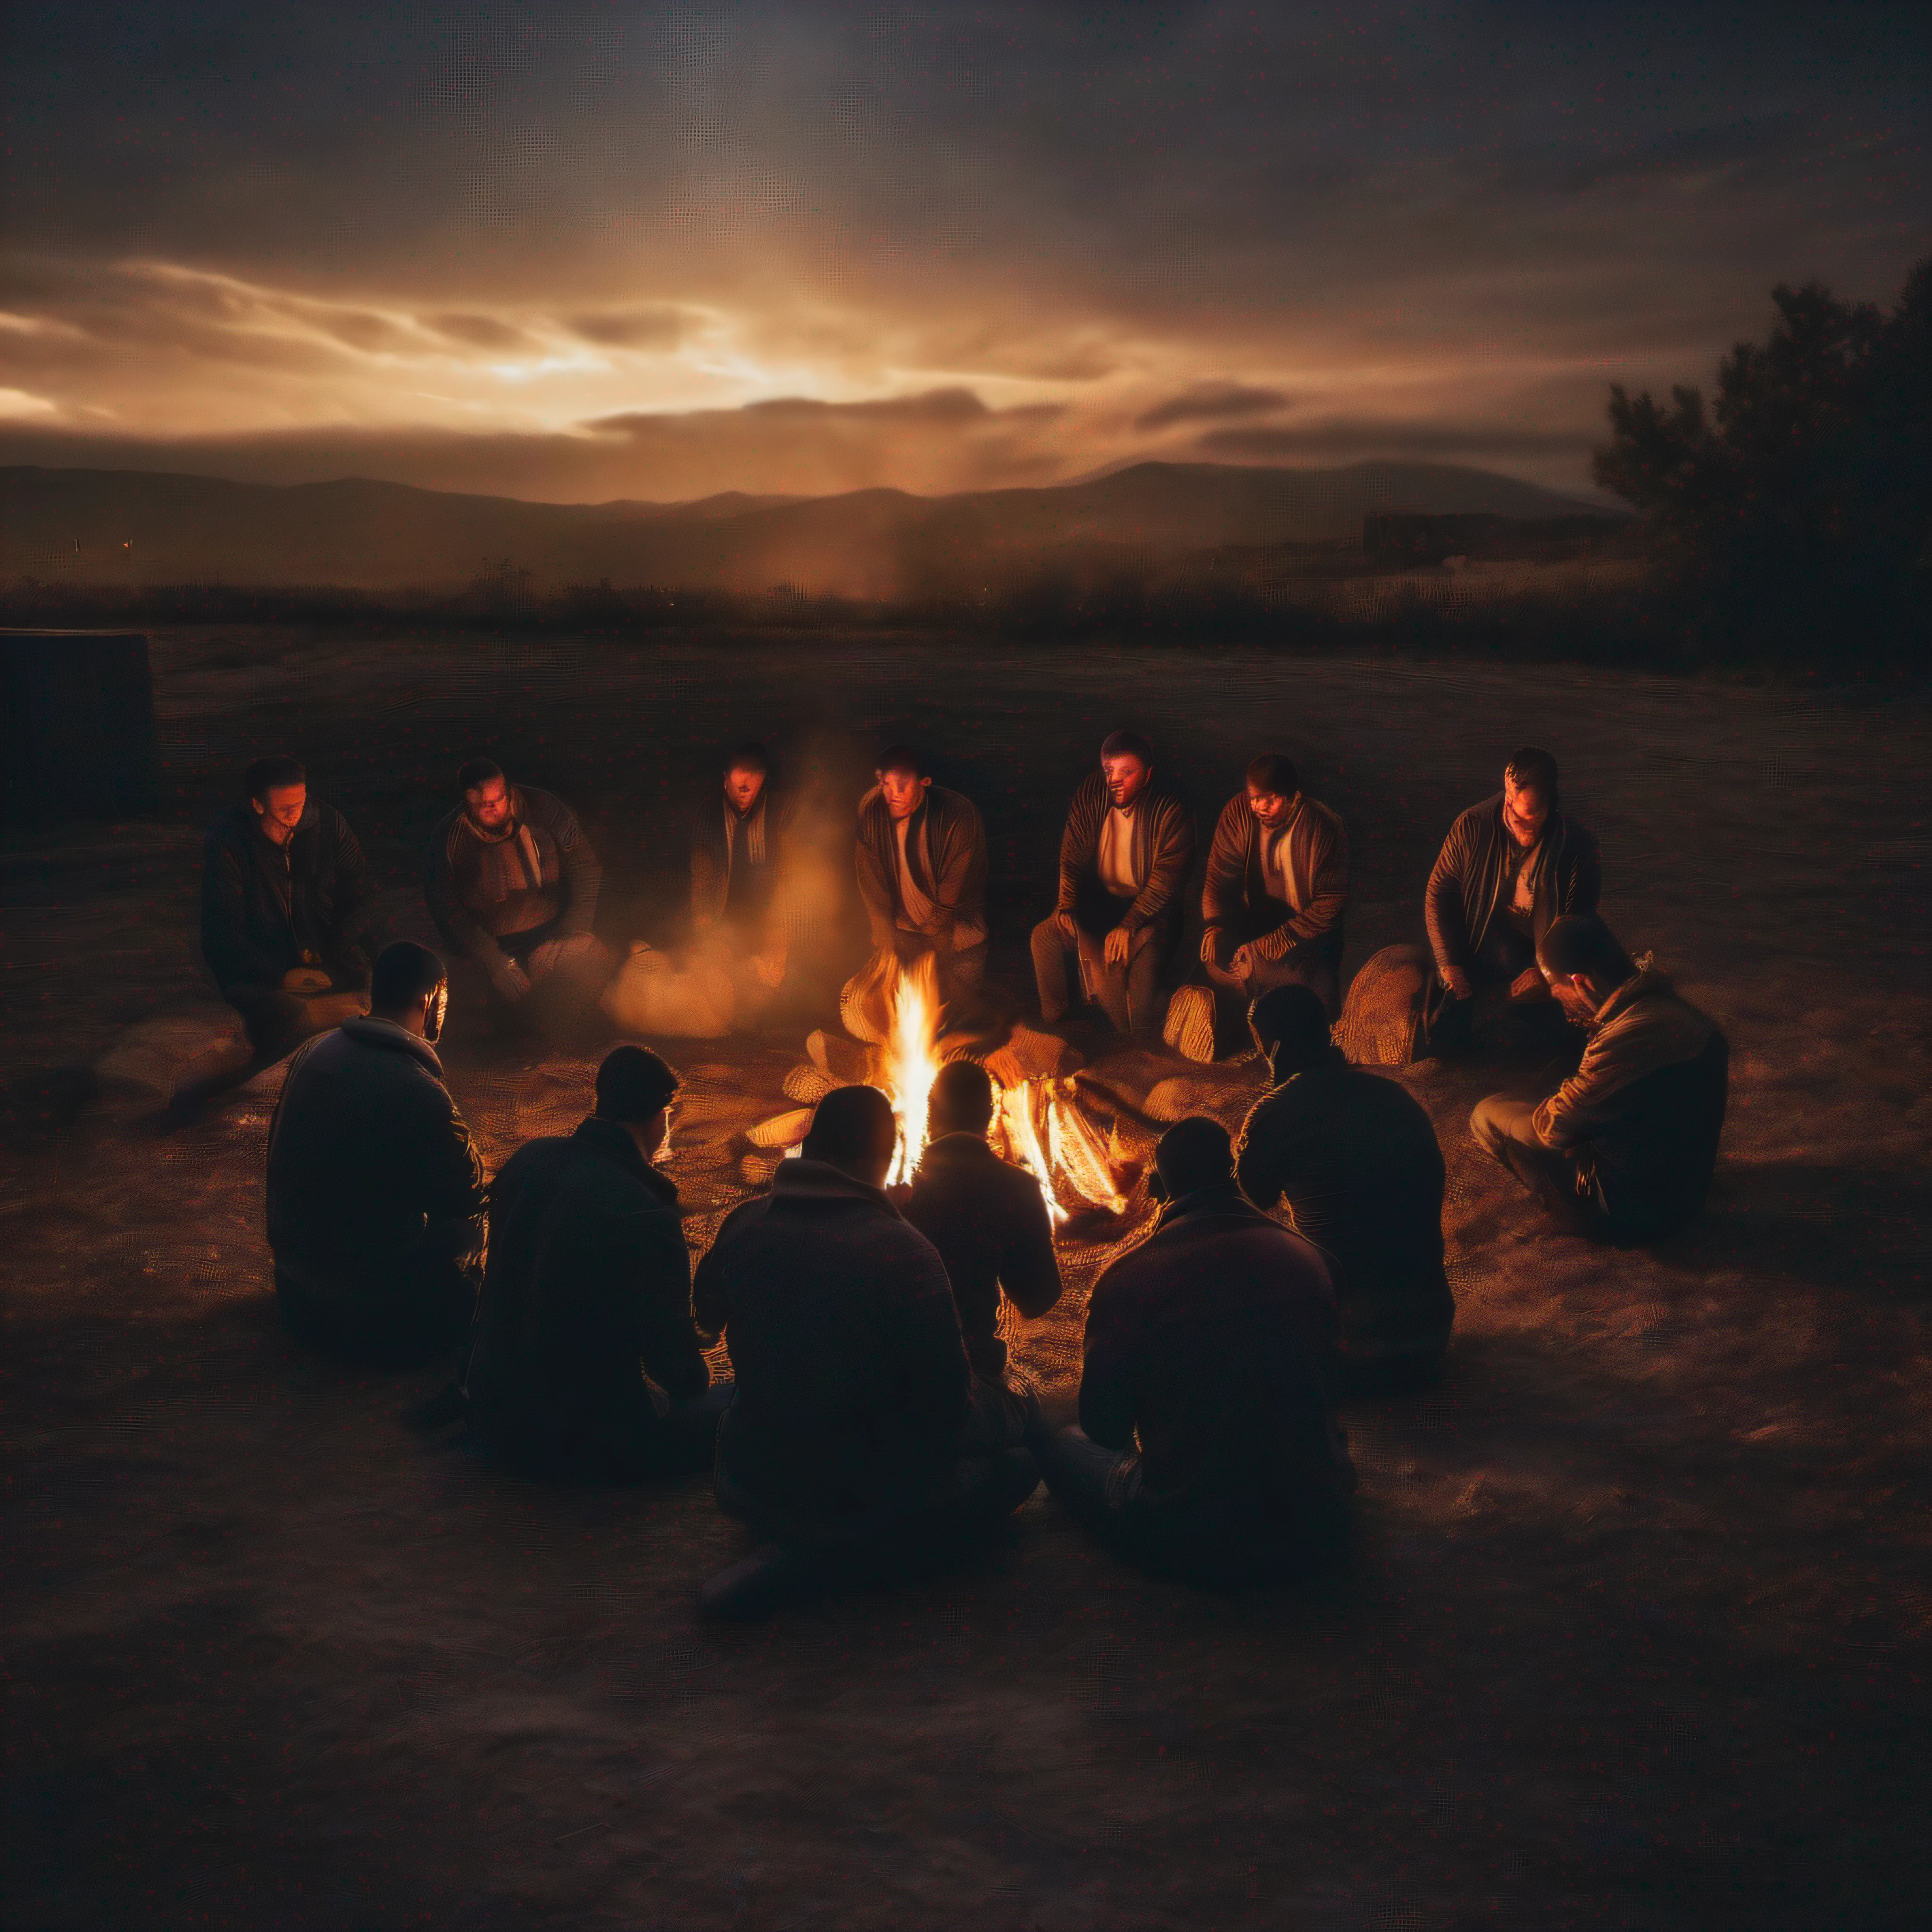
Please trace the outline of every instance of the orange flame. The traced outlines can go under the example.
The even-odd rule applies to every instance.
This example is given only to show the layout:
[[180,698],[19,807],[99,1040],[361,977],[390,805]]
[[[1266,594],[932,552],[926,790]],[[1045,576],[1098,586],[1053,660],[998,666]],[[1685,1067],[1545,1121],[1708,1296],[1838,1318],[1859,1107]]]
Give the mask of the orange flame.
[[888,1076],[898,1130],[887,1184],[910,1184],[919,1165],[926,1142],[931,1090],[940,1064],[933,1050],[940,1016],[936,962],[928,952],[898,971],[891,998],[891,1025],[888,1039]]

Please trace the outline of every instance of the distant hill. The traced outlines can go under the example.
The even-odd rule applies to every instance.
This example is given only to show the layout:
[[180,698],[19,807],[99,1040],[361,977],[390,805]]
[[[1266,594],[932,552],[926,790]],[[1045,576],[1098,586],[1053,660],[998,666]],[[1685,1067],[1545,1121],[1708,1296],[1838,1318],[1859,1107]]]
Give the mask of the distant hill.
[[441,492],[358,478],[287,487],[154,472],[18,467],[0,469],[0,578],[82,584],[452,589],[508,571],[539,592],[577,583],[756,592],[784,584],[806,592],[884,599],[988,588],[1062,558],[1107,553],[1152,563],[1229,546],[1359,542],[1366,512],[1485,513],[1515,518],[1609,514],[1594,505],[1493,472],[1455,466],[1375,460],[1328,470],[1147,462],[1073,484],[922,498],[884,488],[813,499],[723,494],[691,502],[561,505]]

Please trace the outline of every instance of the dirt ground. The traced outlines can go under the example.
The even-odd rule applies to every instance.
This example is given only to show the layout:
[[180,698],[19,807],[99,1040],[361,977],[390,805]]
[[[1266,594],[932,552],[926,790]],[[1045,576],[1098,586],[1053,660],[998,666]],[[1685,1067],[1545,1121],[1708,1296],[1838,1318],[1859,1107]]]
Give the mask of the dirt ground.
[[[1610,674],[1095,647],[1078,652],[799,636],[629,646],[454,638],[375,640],[200,632],[156,640],[168,799],[152,819],[7,840],[0,1071],[27,1122],[0,1181],[8,1296],[5,1922],[24,1926],[908,1928],[1889,1927],[1924,1924],[1928,1894],[1928,706]],[[1444,1144],[1458,1340],[1438,1391],[1345,1415],[1362,1479],[1359,1538],[1322,1584],[1220,1598],[1141,1578],[1094,1547],[1041,1496],[999,1546],[958,1568],[718,1633],[695,1619],[696,1586],[742,1546],[700,1479],[631,1490],[535,1486],[401,1420],[438,1378],[345,1368],[286,1341],[269,1297],[259,1192],[272,1074],[187,1131],[157,1138],[124,1102],[82,1108],[70,1075],[134,1022],[208,998],[192,944],[199,832],[248,754],[286,746],[364,834],[394,932],[422,932],[414,859],[463,757],[482,748],[577,802],[608,857],[610,933],[668,932],[675,810],[716,746],[762,734],[830,784],[849,783],[888,738],[921,739],[985,809],[992,842],[997,971],[1022,988],[1025,926],[1044,910],[1064,797],[1115,724],[1147,729],[1210,820],[1253,750],[1284,748],[1350,824],[1356,867],[1348,963],[1420,931],[1420,886],[1442,832],[1524,740],[1558,753],[1570,806],[1602,840],[1606,914],[1633,947],[1653,947],[1732,1041],[1732,1112],[1709,1214],[1655,1252],[1616,1254],[1555,1236],[1468,1144],[1468,1106],[1532,1069],[1478,1063],[1406,1073]],[[668,1044],[698,1103],[677,1162],[699,1245],[742,1188],[728,1136],[778,1102],[796,1039]],[[457,1036],[450,1078],[491,1163],[584,1110],[595,1046],[507,1057]],[[1096,1248],[1080,1249],[1063,1308],[1013,1341],[1036,1375],[1070,1388]]]

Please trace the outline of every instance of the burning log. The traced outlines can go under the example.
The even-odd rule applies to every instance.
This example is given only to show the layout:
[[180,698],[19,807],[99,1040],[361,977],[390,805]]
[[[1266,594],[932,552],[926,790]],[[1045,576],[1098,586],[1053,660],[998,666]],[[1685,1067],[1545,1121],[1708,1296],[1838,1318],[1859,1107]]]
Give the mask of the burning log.
[[836,1084],[860,1084],[870,1081],[872,1060],[864,1047],[820,1028],[808,1034],[806,1048],[812,1065],[828,1076]]
[[851,1082],[841,1082],[816,1065],[801,1064],[790,1070],[783,1078],[782,1090],[786,1096],[808,1106],[813,1106],[827,1094],[842,1084],[857,1084]]
[[814,1109],[804,1107],[776,1115],[749,1129],[746,1137],[754,1148],[768,1150],[786,1148],[802,1143],[810,1130]]

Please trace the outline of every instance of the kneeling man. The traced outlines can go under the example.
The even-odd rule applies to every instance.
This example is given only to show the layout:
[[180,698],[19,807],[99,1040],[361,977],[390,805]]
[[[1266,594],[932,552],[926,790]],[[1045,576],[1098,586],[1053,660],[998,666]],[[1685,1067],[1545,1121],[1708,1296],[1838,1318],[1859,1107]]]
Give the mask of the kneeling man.
[[1116,730],[1101,746],[1100,766],[1078,788],[1071,802],[1060,847],[1058,901],[1054,914],[1034,928],[1030,940],[1041,1015],[1051,1024],[1063,1018],[1077,996],[1069,985],[1070,968],[1078,973],[1078,998],[1100,1006],[1118,1033],[1144,1036],[1159,1025],[1160,979],[1179,923],[1181,892],[1194,852],[1192,814],[1177,790],[1155,778],[1153,748],[1136,733]]
[[1035,1452],[1051,1490],[1076,1516],[1131,1562],[1203,1587],[1226,1588],[1310,1572],[1333,1555],[1346,1534],[1355,1477],[1336,1420],[1325,1370],[1336,1314],[1328,1270],[1313,1246],[1248,1204],[1236,1189],[1228,1133],[1216,1123],[1196,1116],[1168,1129],[1155,1151],[1158,1180],[1167,1198],[1153,1234],[1102,1272],[1092,1292],[1085,1329],[1078,1425],[1044,1439]]
[[1444,1160],[1428,1114],[1400,1082],[1352,1066],[1331,1039],[1328,1015],[1314,992],[1304,986],[1282,986],[1256,1000],[1249,1018],[1253,1039],[1268,1060],[1274,1084],[1250,1111],[1236,1145],[1236,1178],[1246,1198],[1266,1213],[1284,1198],[1298,1231],[1324,1253],[1336,1292],[1340,1322],[1339,1388],[1347,1394],[1394,1393],[1424,1385],[1438,1371],[1454,1323],[1454,1300],[1446,1277],[1442,1219],[1445,1176]]
[[466,1263],[482,1244],[484,1196],[481,1166],[469,1130],[443,1083],[435,1046],[447,1005],[446,973],[436,955],[412,941],[388,946],[374,962],[368,1017],[352,1018],[304,1047],[290,1064],[271,1128],[267,1166],[267,1222],[278,1296],[290,1325],[311,1338],[361,1356],[423,1361],[458,1340],[470,1322],[475,1294]]
[[715,947],[715,958],[733,981],[738,1012],[754,1012],[784,984],[790,964],[789,924],[795,909],[786,902],[796,800],[772,785],[770,757],[760,745],[748,742],[727,755],[721,800],[715,794],[698,810],[692,829],[690,879],[693,936],[700,944]]
[[691,1312],[691,1272],[674,1184],[652,1164],[666,1138],[678,1078],[655,1052],[629,1044],[608,1054],[596,1077],[596,1110],[568,1137],[544,1137],[524,1145],[506,1165],[492,1186],[490,1249],[465,1385],[472,1418],[490,1448],[536,1474],[626,1478],[709,1467],[718,1415],[731,1390],[711,1388]]
[[1539,1105],[1493,1094],[1478,1104],[1470,1119],[1476,1141],[1522,1182],[1570,1232],[1622,1244],[1654,1239],[1684,1226],[1702,1208],[1712,1177],[1727,1100],[1728,1043],[1714,1023],[1677,995],[1648,958],[1634,963],[1600,919],[1568,916],[1552,923],[1538,946],[1540,970],[1564,1013],[1589,1034],[1578,1071]]
[[602,875],[600,861],[570,808],[553,794],[531,786],[512,786],[495,760],[478,758],[464,765],[458,778],[464,802],[442,820],[429,842],[424,886],[429,910],[446,941],[480,967],[500,1000],[514,1006],[545,976],[561,969],[590,976],[609,963],[592,932]]
[[781,1162],[770,1193],[734,1210],[696,1272],[695,1310],[700,1328],[728,1338],[736,1391],[720,1427],[716,1480],[719,1507],[751,1524],[766,1544],[706,1585],[704,1606],[713,1614],[747,1616],[828,1580],[837,1568],[922,1530],[961,1535],[988,1528],[1022,1504],[1038,1482],[1036,1466],[1022,1448],[990,1456],[966,1454],[971,1378],[951,1287],[938,1252],[896,1210],[884,1190],[896,1134],[890,1103],[876,1088],[836,1089],[820,1101],[800,1157]]

